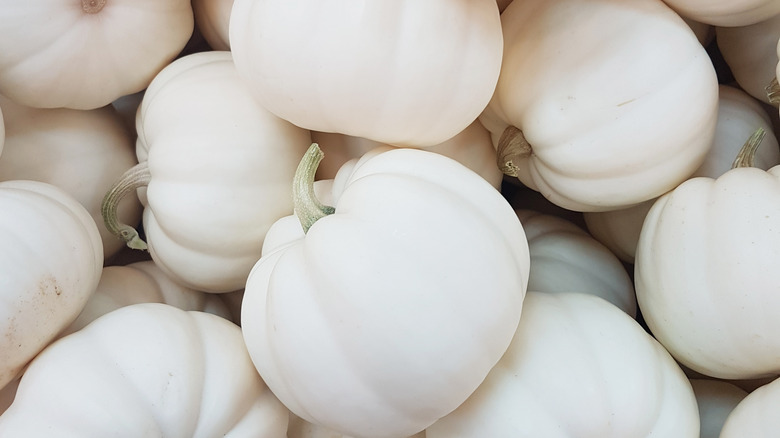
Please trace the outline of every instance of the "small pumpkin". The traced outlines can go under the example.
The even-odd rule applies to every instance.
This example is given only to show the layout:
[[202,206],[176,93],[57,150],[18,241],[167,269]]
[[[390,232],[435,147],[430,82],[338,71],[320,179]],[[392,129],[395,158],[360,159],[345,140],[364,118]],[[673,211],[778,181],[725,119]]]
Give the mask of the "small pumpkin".
[[776,414],[775,408],[780,404],[780,379],[776,379],[754,390],[744,397],[734,408],[725,420],[719,438],[739,438],[743,437],[770,438],[780,429],[780,420]]

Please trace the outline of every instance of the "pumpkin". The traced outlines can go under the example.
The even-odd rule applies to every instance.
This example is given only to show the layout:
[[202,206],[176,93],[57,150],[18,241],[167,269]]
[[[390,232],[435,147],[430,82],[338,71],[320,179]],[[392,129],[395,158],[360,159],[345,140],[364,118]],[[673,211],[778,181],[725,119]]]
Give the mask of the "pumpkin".
[[[268,232],[261,257],[250,273],[244,293],[241,320],[245,341],[255,366],[272,391],[292,412],[307,421],[345,435],[377,438],[415,435],[459,405],[473,392],[506,350],[520,318],[529,270],[529,253],[521,223],[506,200],[481,177],[454,160],[429,151],[406,148],[373,150],[339,171],[333,183],[332,208],[322,204],[313,194],[312,182],[322,151],[314,143],[302,160],[295,177],[295,217],[280,218]],[[297,230],[290,225],[299,220]]]
[[509,349],[474,394],[453,412],[426,429],[426,438],[515,437],[542,437],[553,438],[576,437],[699,437],[699,420],[695,396],[688,379],[666,350],[633,319],[615,306],[595,295],[576,293],[545,294],[529,290],[525,299],[523,314]]
[[663,0],[682,16],[706,23],[721,27],[732,27],[745,26],[757,23],[780,13],[780,3],[776,0],[737,0],[721,1],[699,0]]
[[719,438],[724,423],[731,412],[749,393],[731,383],[725,381],[699,378],[690,380],[696,398],[700,416],[700,438]]
[[147,87],[152,78],[184,48],[192,33],[194,25],[192,9],[189,0],[54,0],[18,3],[12,0],[1,0],[0,5],[0,82],[0,93],[21,104],[33,107],[91,109],[105,106],[121,96],[137,92]]
[[274,114],[299,126],[315,131],[340,133],[395,145],[424,147],[440,143],[459,133],[476,119],[490,99],[498,78],[502,52],[502,38],[498,7],[495,0],[430,0],[425,2],[389,0],[362,2],[295,0],[235,0],[229,23],[229,38],[237,69],[259,101]]
[[246,352],[239,328],[223,318],[203,312],[186,311],[162,303],[144,303],[123,307],[100,317],[84,328],[51,344],[32,361],[21,378],[14,401],[0,418],[0,435],[7,437],[37,436],[60,437],[98,437],[117,436],[132,437],[211,438],[219,436],[265,438],[284,438],[288,422],[287,411],[268,389],[256,372]]
[[[500,189],[503,175],[496,165],[496,156],[489,133],[479,122],[475,121],[464,130],[445,142],[424,148],[429,151],[436,152],[454,159],[479,174],[493,185],[496,189]],[[371,150],[381,146],[390,146],[363,138],[352,137],[341,134],[317,132],[312,132],[312,140],[318,144],[324,153],[323,161],[319,164],[316,177],[320,179],[332,179],[344,163],[354,158],[358,158]]]
[[[780,163],[780,149],[777,138],[773,133],[771,120],[761,104],[743,90],[732,86],[719,85],[719,97],[718,120],[714,141],[703,163],[691,176],[703,176],[715,178],[729,170],[742,145],[757,127],[764,129],[766,134],[754,157],[753,166],[763,169],[767,169]],[[636,247],[645,217],[655,201],[653,199],[629,208],[605,212],[586,212],[583,216],[588,229],[593,236],[608,247],[622,260],[628,263],[634,263]]]
[[64,191],[41,181],[0,181],[0,240],[4,243],[0,268],[3,287],[0,295],[0,388],[4,387],[22,370],[24,366],[76,318],[97,286],[103,263],[102,245],[96,224],[84,207]]
[[[128,171],[105,196],[103,207],[103,215],[109,229],[118,234],[132,247],[147,248],[156,264],[175,281],[192,289],[207,292],[226,292],[242,289],[252,265],[260,258],[263,238],[274,220],[292,213],[291,181],[300,157],[310,143],[310,133],[271,114],[249,96],[235,69],[230,52],[211,51],[191,54],[174,61],[157,76],[144,94],[137,118],[138,141],[135,148],[139,164]],[[113,211],[117,201],[141,188],[141,200],[144,204],[143,220],[146,242],[141,241],[136,230],[118,221]]]
[[[645,218],[637,246],[635,266],[635,284],[639,307],[650,330],[677,360],[689,368],[707,376],[730,379],[751,379],[780,373],[780,324],[773,315],[780,310],[780,272],[775,268],[780,260],[780,165],[766,171],[744,164],[738,165],[717,178],[699,177],[690,179],[656,201]],[[749,146],[756,147],[759,142],[752,141],[740,154],[740,159],[750,157]]]
[[233,4],[233,0],[192,0],[192,6],[196,27],[208,43],[211,49],[221,51],[230,50],[229,37],[229,27],[230,15]]
[[505,46],[501,72],[493,98],[480,119],[491,132],[502,170],[560,206],[574,211],[603,211],[629,207],[665,193],[685,179],[701,164],[712,141],[717,118],[717,76],[707,53],[686,23],[659,0],[567,0],[561,1],[529,0],[511,3],[501,15]]
[[776,379],[754,390],[744,397],[733,409],[726,419],[719,438],[735,438],[742,437],[769,438],[775,435],[780,426],[776,412],[776,407],[780,402],[780,379]]
[[140,303],[165,303],[181,309],[210,312],[229,320],[233,318],[225,303],[215,294],[207,294],[184,287],[174,282],[152,261],[141,261],[122,266],[107,266],[103,268],[100,280],[94,293],[79,315],[59,336],[62,337],[81,329],[97,318],[111,311],[128,305]]
[[716,40],[718,48],[738,85],[756,99],[769,103],[766,88],[775,76],[775,71],[778,61],[776,50],[777,43],[780,39],[780,14],[751,25],[734,27],[716,27]]
[[618,258],[605,246],[597,241],[581,228],[566,219],[525,209],[517,209],[516,213],[524,228],[530,251],[530,271],[527,289],[539,292],[550,293],[571,292],[590,293],[601,297],[620,308],[632,317],[636,316],[636,300],[632,279]]
[[[109,106],[91,110],[79,110],[62,108],[46,109],[27,107],[0,96],[0,106],[4,112],[7,125],[5,153],[0,158],[0,180],[26,179],[45,182],[62,188],[82,204],[97,223],[103,245],[104,259],[109,260],[125,245],[104,226],[101,214],[101,205],[104,194],[121,175],[137,163],[132,137],[123,124],[120,115]],[[137,224],[141,219],[142,207],[136,196],[127,196],[117,208],[117,213],[123,222]]]

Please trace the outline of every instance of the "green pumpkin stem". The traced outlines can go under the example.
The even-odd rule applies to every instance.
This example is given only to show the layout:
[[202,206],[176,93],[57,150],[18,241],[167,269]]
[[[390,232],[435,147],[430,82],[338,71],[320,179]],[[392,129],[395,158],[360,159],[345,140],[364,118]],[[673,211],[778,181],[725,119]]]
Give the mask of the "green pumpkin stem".
[[775,106],[780,106],[780,84],[776,76],[765,89],[769,102]]
[[300,222],[305,233],[308,232],[309,228],[318,220],[335,212],[334,207],[322,205],[314,194],[314,183],[315,173],[324,155],[317,143],[312,143],[300,162],[296,170],[293,181],[293,201],[294,211]]
[[136,229],[129,225],[119,222],[117,213],[118,205],[125,196],[133,192],[139,188],[147,186],[151,178],[147,163],[143,162],[138,164],[126,171],[104,196],[101,206],[101,213],[106,227],[111,233],[125,241],[128,247],[134,249],[143,250],[147,250],[147,245],[140,237]]
[[743,167],[753,167],[754,163],[755,155],[766,134],[765,130],[763,128],[759,127],[749,138],[742,147],[732,165],[732,169]]
[[503,132],[498,142],[497,151],[497,164],[500,170],[507,176],[518,177],[519,169],[517,162],[528,157],[532,154],[532,150],[531,146],[525,138],[521,130],[513,126],[508,126]]

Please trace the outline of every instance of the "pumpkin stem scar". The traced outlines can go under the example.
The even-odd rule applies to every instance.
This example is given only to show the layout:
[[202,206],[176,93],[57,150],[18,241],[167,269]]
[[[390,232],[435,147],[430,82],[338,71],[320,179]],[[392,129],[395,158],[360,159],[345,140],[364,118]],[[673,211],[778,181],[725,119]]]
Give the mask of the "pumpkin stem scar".
[[293,181],[293,201],[294,211],[300,222],[303,228],[305,234],[309,229],[319,219],[335,212],[335,208],[321,204],[314,194],[314,179],[317,168],[324,156],[324,154],[317,143],[312,143],[300,162],[296,170]]
[[142,162],[127,170],[109,190],[104,197],[101,206],[101,212],[106,228],[114,235],[120,238],[126,242],[127,246],[133,249],[146,250],[147,245],[140,237],[136,229],[129,225],[119,222],[117,213],[118,205],[125,196],[139,188],[147,186],[152,178],[148,168],[147,162]]
[[513,126],[508,126],[503,132],[498,142],[497,153],[497,164],[499,168],[505,175],[517,177],[519,168],[516,162],[532,155],[532,147],[525,138],[521,130]]
[[82,8],[84,12],[90,14],[94,14],[100,12],[106,4],[106,0],[81,0]]
[[765,130],[763,128],[759,127],[749,138],[742,147],[732,165],[732,169],[744,167],[753,167],[755,155],[766,134]]
[[778,78],[774,77],[768,86],[765,88],[768,99],[771,104],[775,106],[780,106],[780,83],[778,83]]

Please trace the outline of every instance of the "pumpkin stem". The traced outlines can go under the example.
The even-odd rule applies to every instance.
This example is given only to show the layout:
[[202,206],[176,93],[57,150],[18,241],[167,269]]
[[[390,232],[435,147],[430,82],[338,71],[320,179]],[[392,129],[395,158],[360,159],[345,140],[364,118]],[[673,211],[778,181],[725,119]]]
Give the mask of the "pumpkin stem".
[[749,138],[742,147],[732,165],[732,169],[743,167],[753,167],[754,159],[758,148],[766,135],[765,129],[759,127]]
[[309,229],[319,219],[335,212],[334,207],[322,205],[314,194],[314,179],[317,168],[324,156],[324,154],[317,143],[312,143],[300,162],[296,170],[293,181],[293,199],[294,211],[300,222],[303,228],[305,234]]
[[106,0],[81,0],[82,10],[86,13],[91,14],[95,14],[101,11],[106,4]]
[[101,206],[101,213],[106,227],[111,233],[125,241],[128,247],[133,249],[146,250],[147,245],[140,237],[136,229],[129,225],[119,222],[117,213],[117,209],[120,202],[125,196],[139,188],[147,186],[152,178],[148,168],[147,161],[136,165],[126,171],[104,196]]
[[499,140],[497,150],[497,163],[500,170],[506,175],[514,177],[518,176],[519,167],[515,162],[527,158],[532,154],[532,150],[531,146],[525,138],[521,130],[513,126],[509,126],[503,132]]
[[780,106],[780,83],[778,83],[778,78],[774,77],[768,86],[765,88],[769,102],[775,106]]

